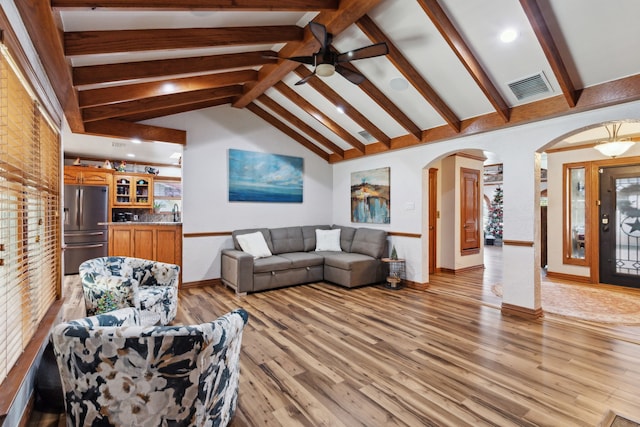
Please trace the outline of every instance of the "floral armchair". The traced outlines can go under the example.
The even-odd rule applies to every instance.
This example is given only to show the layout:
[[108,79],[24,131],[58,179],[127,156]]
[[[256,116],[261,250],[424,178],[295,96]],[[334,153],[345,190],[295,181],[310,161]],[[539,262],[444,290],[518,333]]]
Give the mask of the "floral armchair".
[[127,308],[105,314],[60,324],[53,328],[52,340],[64,391],[67,426],[91,425],[140,426],[226,426],[232,418],[237,405],[239,378],[239,357],[243,330],[248,320],[248,313],[242,309],[237,309],[211,322],[198,325],[172,326],[140,326],[139,310]]
[[137,258],[125,257],[102,257],[88,260],[79,265],[79,272],[82,284],[87,315],[91,316],[126,307],[132,307],[140,309],[144,324],[153,324],[158,322],[164,326],[174,319],[177,311],[178,284],[180,267],[176,265]]

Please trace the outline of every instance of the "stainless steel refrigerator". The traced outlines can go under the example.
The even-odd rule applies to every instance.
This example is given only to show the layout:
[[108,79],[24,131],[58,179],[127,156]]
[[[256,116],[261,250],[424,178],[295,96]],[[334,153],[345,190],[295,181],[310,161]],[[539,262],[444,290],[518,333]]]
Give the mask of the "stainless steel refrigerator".
[[101,186],[65,185],[64,190],[64,241],[66,247],[64,253],[64,274],[77,274],[79,265],[85,260],[108,255],[108,229],[106,224],[108,220],[108,186]]

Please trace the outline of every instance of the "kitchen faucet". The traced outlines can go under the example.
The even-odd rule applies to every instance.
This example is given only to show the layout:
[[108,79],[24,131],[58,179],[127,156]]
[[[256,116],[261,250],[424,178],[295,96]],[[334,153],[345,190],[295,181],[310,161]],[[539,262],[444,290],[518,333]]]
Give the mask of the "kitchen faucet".
[[178,222],[179,218],[179,208],[177,204],[175,203],[174,203],[172,211],[173,215],[173,222]]

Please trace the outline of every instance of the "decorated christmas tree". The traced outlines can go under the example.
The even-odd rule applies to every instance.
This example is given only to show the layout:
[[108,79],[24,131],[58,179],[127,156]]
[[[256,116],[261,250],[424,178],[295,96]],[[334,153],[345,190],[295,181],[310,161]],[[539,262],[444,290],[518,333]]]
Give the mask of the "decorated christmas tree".
[[493,198],[489,209],[487,225],[485,230],[487,235],[491,235],[497,239],[502,239],[503,235],[503,190],[499,185],[495,190]]

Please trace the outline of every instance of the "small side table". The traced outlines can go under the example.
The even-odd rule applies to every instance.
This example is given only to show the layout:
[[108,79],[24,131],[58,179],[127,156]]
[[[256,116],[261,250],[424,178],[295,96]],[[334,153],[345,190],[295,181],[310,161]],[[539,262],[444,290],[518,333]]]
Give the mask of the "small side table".
[[389,289],[398,289],[401,287],[402,281],[405,276],[405,259],[400,259],[382,258],[381,261],[387,264],[388,268],[388,273],[386,281],[385,287]]

